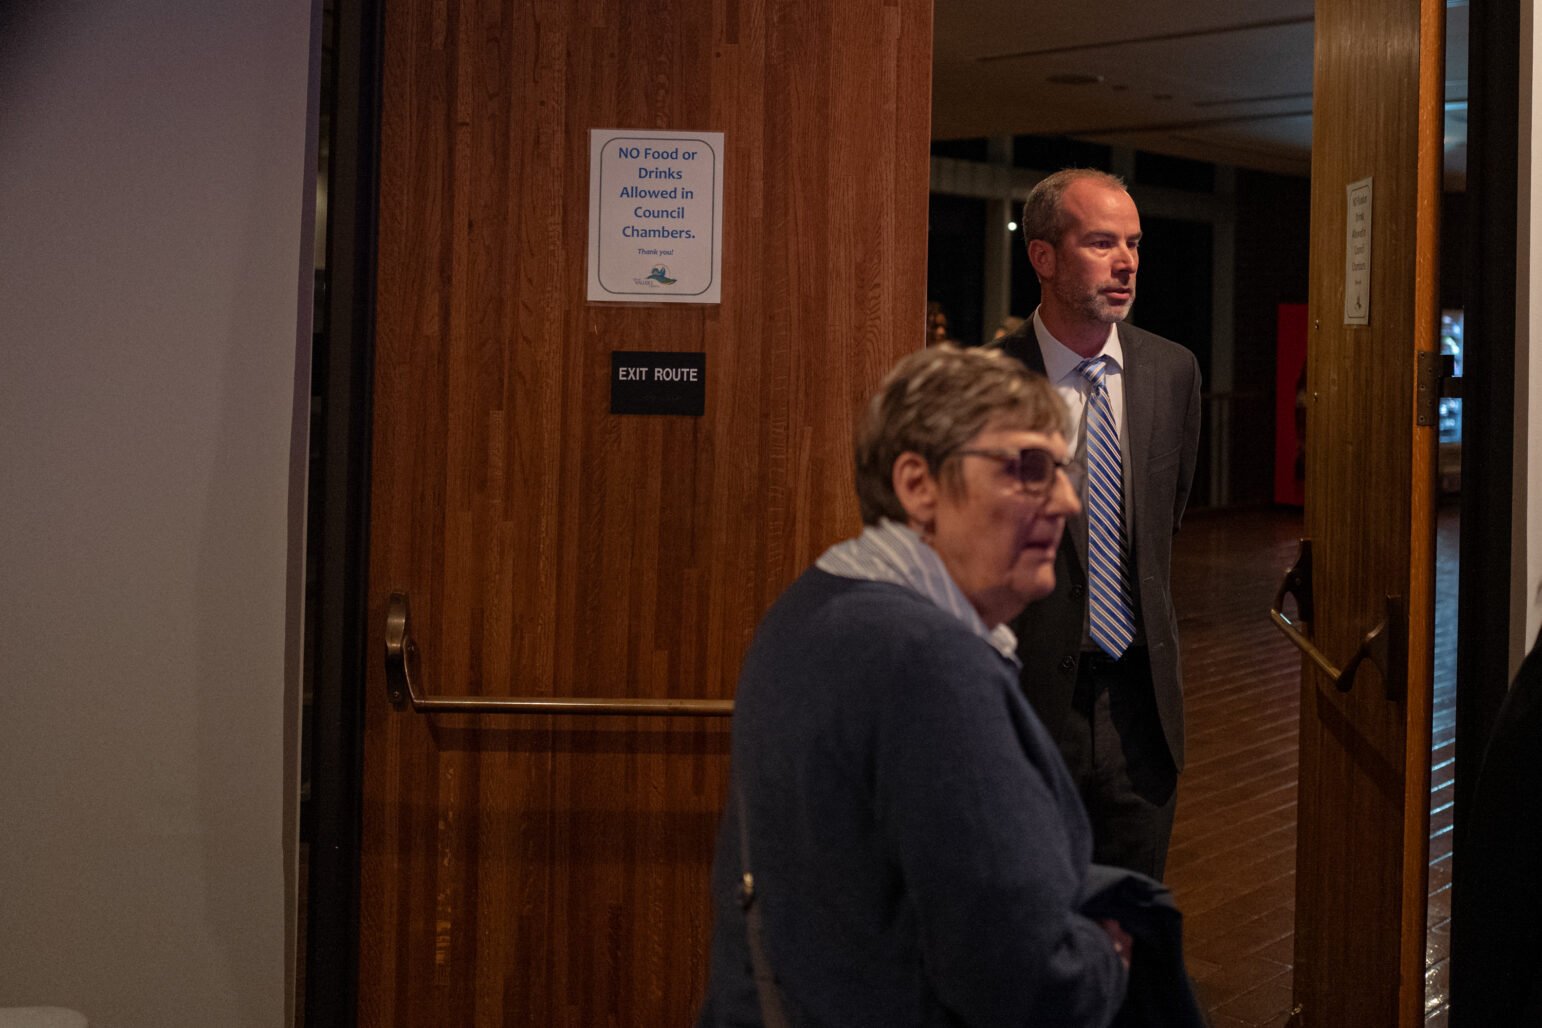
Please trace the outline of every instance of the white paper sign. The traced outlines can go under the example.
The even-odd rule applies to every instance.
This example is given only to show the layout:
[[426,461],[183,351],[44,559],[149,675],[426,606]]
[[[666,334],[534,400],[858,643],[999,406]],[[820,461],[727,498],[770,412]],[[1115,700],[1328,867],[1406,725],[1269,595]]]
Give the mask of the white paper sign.
[[594,301],[720,303],[722,231],[723,133],[591,129],[588,300]]
[[1344,319],[1347,325],[1368,325],[1370,309],[1371,285],[1372,179],[1368,177],[1347,185],[1346,264]]

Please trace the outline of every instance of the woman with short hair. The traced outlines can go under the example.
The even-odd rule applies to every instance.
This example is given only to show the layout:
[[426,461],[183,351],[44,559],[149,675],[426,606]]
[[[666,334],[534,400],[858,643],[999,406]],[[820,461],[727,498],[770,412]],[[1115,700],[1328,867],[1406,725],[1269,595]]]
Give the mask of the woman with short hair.
[[733,727],[733,780],[714,865],[715,931],[704,1025],[1107,1025],[1124,997],[1131,941],[1118,924],[1078,914],[1090,862],[1091,834],[1075,788],[1051,740],[1021,695],[1010,621],[1026,604],[1052,591],[1055,556],[1066,518],[1080,509],[1066,454],[1066,410],[1047,382],[1000,353],[944,346],[913,353],[893,369],[866,410],[856,436],[856,483],[865,530],[828,550],[778,600],[760,624],[739,679]]

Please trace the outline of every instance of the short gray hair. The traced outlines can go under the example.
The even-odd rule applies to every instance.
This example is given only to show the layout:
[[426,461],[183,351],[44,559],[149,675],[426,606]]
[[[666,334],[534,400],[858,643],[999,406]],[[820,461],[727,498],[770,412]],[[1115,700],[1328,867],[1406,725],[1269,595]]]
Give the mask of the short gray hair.
[[1125,190],[1125,183],[1120,177],[1100,170],[1088,168],[1068,168],[1051,174],[1035,185],[1024,202],[1020,219],[1025,245],[1036,239],[1043,240],[1053,245],[1057,244],[1067,229],[1067,220],[1063,206],[1063,195],[1068,187],[1078,181],[1092,181],[1108,187]]
[[904,524],[909,518],[893,489],[893,465],[906,451],[919,454],[944,484],[953,489],[959,485],[958,473],[945,470],[945,459],[989,425],[1065,435],[1069,419],[1063,402],[1044,376],[1028,369],[1000,350],[985,348],[962,349],[945,342],[908,355],[889,373],[867,406],[855,435],[856,486],[863,523],[874,526],[883,516]]

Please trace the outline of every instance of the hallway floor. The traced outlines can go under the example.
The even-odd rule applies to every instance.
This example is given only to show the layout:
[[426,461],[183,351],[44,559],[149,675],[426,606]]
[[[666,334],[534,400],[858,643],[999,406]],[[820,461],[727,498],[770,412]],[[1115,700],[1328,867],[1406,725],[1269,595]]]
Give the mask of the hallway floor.
[[[1291,1009],[1299,669],[1298,653],[1266,616],[1285,569],[1294,561],[1301,524],[1298,511],[1261,510],[1191,515],[1175,540],[1174,589],[1183,646],[1189,758],[1181,783],[1173,843],[1166,877],[1186,918],[1185,945],[1190,971],[1216,1028],[1280,1028]],[[1450,875],[1451,787],[1454,752],[1455,647],[1458,521],[1455,506],[1441,512],[1438,534],[1429,917],[1427,950],[1426,1025],[1445,1026]]]

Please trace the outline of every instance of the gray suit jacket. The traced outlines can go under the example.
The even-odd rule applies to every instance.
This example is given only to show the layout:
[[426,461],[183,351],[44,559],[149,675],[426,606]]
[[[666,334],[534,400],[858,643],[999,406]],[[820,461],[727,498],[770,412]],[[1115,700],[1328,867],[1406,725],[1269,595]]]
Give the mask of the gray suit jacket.
[[[1124,355],[1124,425],[1130,463],[1126,473],[1126,502],[1133,518],[1134,598],[1149,650],[1154,699],[1174,764],[1180,771],[1184,764],[1184,725],[1179,647],[1170,591],[1171,539],[1180,524],[1194,476],[1200,426],[1200,371],[1192,353],[1178,344],[1121,322],[1117,327]],[[1064,534],[1056,560],[1056,584],[1052,595],[1029,606],[1012,625],[1018,636],[1024,691],[1049,731],[1059,743],[1074,692],[1086,620],[1086,572],[1076,539],[1085,539],[1085,526],[1079,516]],[[1045,364],[1030,320],[996,345],[1042,375]]]

